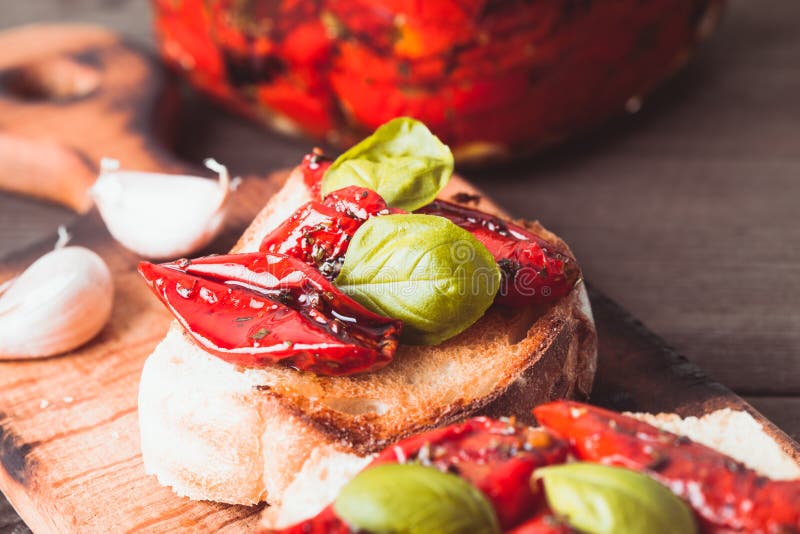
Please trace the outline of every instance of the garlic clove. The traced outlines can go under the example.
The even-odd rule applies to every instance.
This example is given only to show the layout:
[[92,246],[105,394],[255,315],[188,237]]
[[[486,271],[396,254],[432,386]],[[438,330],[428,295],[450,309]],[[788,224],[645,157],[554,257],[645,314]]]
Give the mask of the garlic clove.
[[90,191],[110,234],[126,248],[146,258],[173,258],[190,255],[208,244],[221,230],[226,215],[230,193],[235,187],[236,181],[230,179],[227,169],[212,159],[205,160],[206,167],[219,174],[216,182],[201,177],[119,170],[119,162],[105,158],[101,163],[101,173]]
[[105,326],[111,314],[114,290],[111,274],[105,262],[95,253],[85,247],[70,246],[57,249],[41,257],[21,274],[4,285],[4,291],[0,292],[0,359],[14,359],[48,357],[69,351],[89,341]]

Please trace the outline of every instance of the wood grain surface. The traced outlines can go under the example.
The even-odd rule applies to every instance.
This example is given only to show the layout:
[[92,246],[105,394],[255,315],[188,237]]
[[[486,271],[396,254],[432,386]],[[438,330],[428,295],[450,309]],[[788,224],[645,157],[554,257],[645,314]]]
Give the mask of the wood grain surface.
[[[74,244],[94,250],[104,258],[113,273],[116,305],[110,322],[96,339],[66,356],[37,361],[0,362],[0,487],[34,532],[50,533],[163,532],[247,532],[254,528],[261,507],[239,507],[181,499],[145,474],[140,453],[136,403],[139,379],[144,360],[164,335],[172,318],[151,295],[135,270],[139,258],[112,241],[95,210],[70,226]],[[208,249],[227,250],[238,238],[239,234],[284,179],[285,172],[270,179],[247,179],[235,195],[236,210],[223,233]],[[21,252],[0,266],[0,281],[49,248],[47,242]]]
[[[593,283],[631,310],[679,351],[742,394],[796,437],[800,434],[800,314],[796,305],[800,300],[799,218],[794,207],[800,196],[800,110],[796,97],[800,89],[800,35],[796,30],[800,15],[800,4],[789,0],[733,0],[719,33],[700,52],[695,61],[646,104],[642,112],[544,156],[499,171],[469,176],[518,216],[537,217],[571,243]],[[230,163],[236,173],[263,173],[293,164],[306,146],[267,133],[220,113],[202,99],[189,108],[178,147],[181,156],[195,163],[208,154]],[[100,21],[127,32],[144,45],[149,43],[147,3],[134,1],[51,0],[0,5],[0,25],[65,18]],[[22,248],[52,232],[56,224],[73,219],[71,212],[4,195],[0,200],[0,253]],[[24,527],[0,501],[0,532],[24,532]]]

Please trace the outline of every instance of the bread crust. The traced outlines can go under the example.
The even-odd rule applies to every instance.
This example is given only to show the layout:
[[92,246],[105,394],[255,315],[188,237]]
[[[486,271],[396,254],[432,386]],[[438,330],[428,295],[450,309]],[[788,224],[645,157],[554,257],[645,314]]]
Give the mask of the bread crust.
[[[303,502],[302,514],[312,515],[337,493],[338,489],[370,460],[373,454],[399,438],[479,414],[513,416],[529,422],[533,405],[557,398],[587,399],[595,373],[597,345],[596,335],[585,289],[581,283],[571,293],[550,307],[513,310],[494,308],[465,332],[435,347],[401,346],[392,364],[377,372],[355,377],[322,377],[285,368],[245,369],[228,364],[198,348],[176,322],[145,363],[140,386],[139,412],[145,468],[181,496],[237,504],[252,504],[269,500],[270,525],[298,520],[297,502]],[[296,170],[245,232],[233,252],[255,251],[263,235],[310,197]],[[444,199],[463,192],[475,195],[475,190],[456,177],[444,192]],[[499,212],[488,200],[476,200],[481,210]],[[534,222],[529,227],[551,239],[559,239]]]

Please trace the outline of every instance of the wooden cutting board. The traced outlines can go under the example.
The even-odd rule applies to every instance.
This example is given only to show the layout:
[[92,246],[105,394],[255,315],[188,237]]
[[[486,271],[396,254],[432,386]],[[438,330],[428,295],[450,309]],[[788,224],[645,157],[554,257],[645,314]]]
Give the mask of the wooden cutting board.
[[[84,213],[70,229],[74,244],[92,248],[107,261],[115,278],[115,305],[111,322],[93,342],[63,357],[24,362],[0,362],[0,488],[35,532],[246,531],[256,523],[260,509],[182,500],[144,473],[138,445],[136,398],[142,363],[167,329],[170,318],[134,272],[138,257],[116,245],[82,193],[94,178],[100,156],[116,157],[128,168],[203,173],[176,160],[163,147],[167,130],[174,113],[175,96],[156,62],[105,30],[83,26],[36,26],[0,33],[0,187],[61,202]],[[800,461],[800,447],[724,386],[714,382],[668,347],[608,298],[590,290],[600,341],[600,361],[593,401],[616,409],[677,412],[683,415],[699,415],[724,406],[750,411],[787,452]],[[227,251],[264,202],[281,186],[285,172],[264,178],[248,177],[235,195],[233,216],[210,250]],[[53,246],[54,238],[0,261],[0,282],[9,278]]]

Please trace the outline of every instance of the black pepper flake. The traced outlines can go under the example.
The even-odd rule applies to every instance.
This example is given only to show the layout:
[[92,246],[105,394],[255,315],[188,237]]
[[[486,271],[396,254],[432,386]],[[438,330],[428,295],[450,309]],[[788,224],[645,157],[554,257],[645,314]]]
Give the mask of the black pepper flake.
[[732,459],[725,459],[725,469],[731,473],[737,473],[742,472],[746,469],[744,465]]
[[503,258],[498,261],[498,266],[508,279],[513,280],[518,272],[521,268],[520,263],[507,258]]
[[460,474],[460,470],[458,466],[454,464],[449,464],[446,469],[447,472],[454,475],[459,476]]
[[655,472],[659,472],[663,470],[670,465],[671,461],[669,457],[665,456],[658,456],[651,461],[646,467],[647,470]]

